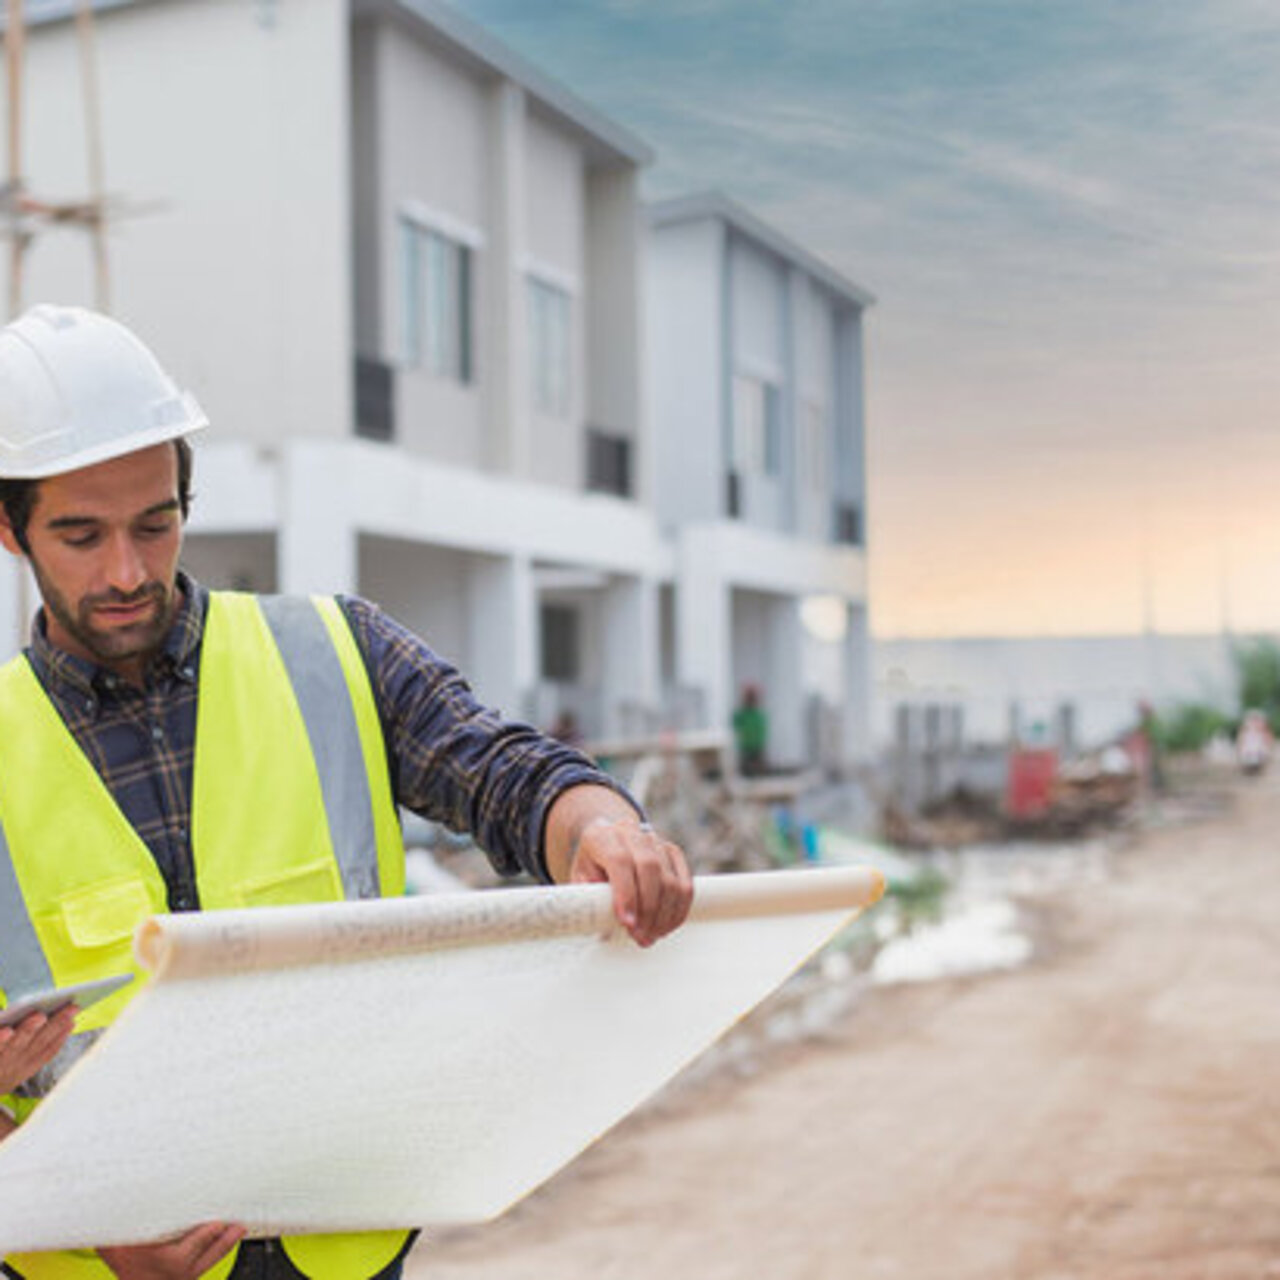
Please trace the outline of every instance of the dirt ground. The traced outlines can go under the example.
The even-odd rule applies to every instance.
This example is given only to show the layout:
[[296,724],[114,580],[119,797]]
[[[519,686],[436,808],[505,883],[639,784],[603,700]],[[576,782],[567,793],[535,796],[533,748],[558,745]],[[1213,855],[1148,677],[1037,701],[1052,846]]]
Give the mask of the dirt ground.
[[627,1121],[541,1191],[496,1223],[421,1242],[408,1269],[413,1280],[683,1279],[846,1280],[879,1277],[935,1280],[1255,1280],[1280,1276],[1280,776],[1235,783],[1230,807],[1215,816],[1155,827],[1115,853],[1106,884],[1058,891],[1037,909],[1047,924],[1030,965],[998,975],[868,991],[820,1037],[777,1050],[747,1079],[728,1070],[675,1090]]

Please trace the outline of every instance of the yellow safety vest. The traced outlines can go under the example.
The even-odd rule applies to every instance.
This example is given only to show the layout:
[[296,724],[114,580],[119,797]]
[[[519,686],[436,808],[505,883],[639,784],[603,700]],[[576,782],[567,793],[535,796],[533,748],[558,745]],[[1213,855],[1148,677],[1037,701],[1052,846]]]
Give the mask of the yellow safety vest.
[[[196,878],[202,909],[220,909],[398,895],[404,890],[404,851],[377,711],[364,663],[342,612],[334,600],[211,593],[201,651],[191,826]],[[66,727],[24,657],[0,667],[0,995],[4,1002],[47,985],[65,986],[135,969],[131,937],[141,920],[167,910],[166,890],[155,861]],[[291,1237],[282,1242],[293,1265],[314,1280],[366,1280],[386,1267],[404,1246],[407,1232]],[[11,1255],[3,1260],[28,1280],[109,1280],[110,1272],[93,1251]],[[135,983],[79,1015],[76,1042],[108,1025],[128,1002]],[[234,1266],[235,1252],[205,1274],[219,1280]],[[8,1098],[21,1118],[30,1112],[33,1100]]]

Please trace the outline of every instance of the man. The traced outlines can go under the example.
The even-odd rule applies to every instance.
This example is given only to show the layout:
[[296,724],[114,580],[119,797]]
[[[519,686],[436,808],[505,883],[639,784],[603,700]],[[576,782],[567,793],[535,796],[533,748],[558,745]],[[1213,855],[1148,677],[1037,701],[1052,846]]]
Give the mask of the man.
[[[177,568],[192,482],[189,435],[207,424],[194,398],[180,393],[147,349],[123,325],[81,309],[40,307],[0,331],[0,543],[30,564],[43,601],[27,651],[0,671],[0,983],[7,1002],[38,988],[100,978],[129,969],[131,931],[150,913],[365,897],[402,891],[404,871],[396,804],[473,833],[500,871],[526,871],[547,882],[609,882],[618,919],[640,945],[648,945],[683,922],[693,893],[683,853],[651,830],[629,798],[579,753],[480,707],[457,672],[370,603],[353,597],[314,601],[207,591]],[[237,1224],[207,1223],[160,1245],[7,1259],[6,1270],[27,1280],[118,1276],[128,1280],[312,1276],[319,1280],[387,1280],[398,1275],[412,1237],[397,1232],[244,1244]],[[21,1121],[85,1038],[111,1020],[128,998],[124,991],[77,1016],[35,1016],[0,1036],[0,1092],[8,1092],[0,1127]]]
[[733,714],[733,726],[740,770],[746,776],[757,776],[765,771],[768,726],[767,715],[760,703],[760,693],[757,686],[750,684],[744,687],[742,701]]

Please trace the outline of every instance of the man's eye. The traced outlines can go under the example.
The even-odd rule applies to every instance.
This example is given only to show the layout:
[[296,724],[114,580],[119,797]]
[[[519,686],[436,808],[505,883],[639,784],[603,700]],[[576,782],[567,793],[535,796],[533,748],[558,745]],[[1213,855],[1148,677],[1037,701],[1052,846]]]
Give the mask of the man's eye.
[[75,548],[86,548],[92,545],[97,539],[97,534],[92,532],[65,536],[63,540],[65,545]]
[[166,521],[158,524],[148,524],[140,526],[139,532],[142,536],[155,537],[162,536],[170,531],[172,526],[170,521]]

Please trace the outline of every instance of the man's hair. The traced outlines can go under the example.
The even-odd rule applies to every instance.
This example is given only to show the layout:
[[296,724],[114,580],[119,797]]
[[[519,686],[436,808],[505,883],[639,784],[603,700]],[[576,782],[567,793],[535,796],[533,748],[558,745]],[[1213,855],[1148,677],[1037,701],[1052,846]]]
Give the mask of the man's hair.
[[[26,531],[36,504],[38,479],[0,478],[0,500],[17,542],[24,552],[31,553]],[[178,498],[183,521],[188,517],[192,494],[193,455],[190,443],[183,437],[174,439],[178,463]]]

